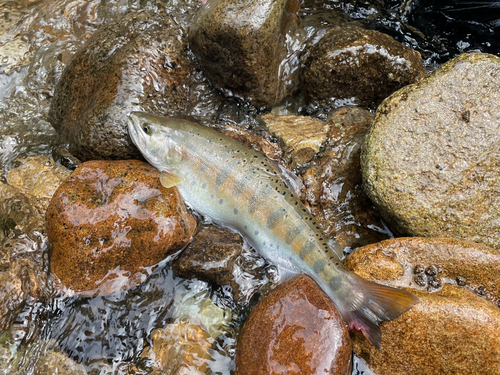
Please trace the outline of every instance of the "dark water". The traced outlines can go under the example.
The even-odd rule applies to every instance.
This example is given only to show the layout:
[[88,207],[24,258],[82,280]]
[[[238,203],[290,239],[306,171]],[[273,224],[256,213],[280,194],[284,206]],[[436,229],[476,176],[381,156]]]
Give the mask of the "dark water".
[[[23,157],[44,154],[57,156],[65,146],[46,119],[55,84],[71,57],[100,25],[140,9],[171,14],[187,29],[191,19],[200,2],[195,0],[159,1],[142,0],[132,1],[99,1],[44,0],[35,2],[23,1],[0,1],[0,178],[3,182],[7,173]],[[177,311],[184,309],[186,314],[200,314],[202,304],[211,299],[218,299],[208,284],[200,281],[186,281],[174,277],[167,261],[150,271],[144,283],[128,291],[111,296],[86,299],[58,295],[54,292],[46,302],[29,301],[17,317],[12,327],[0,337],[0,373],[33,373],[34,362],[48,349],[57,348],[82,365],[92,374],[126,374],[134,363],[136,373],[148,373],[148,365],[141,357],[144,347],[151,345],[150,332],[172,322]],[[414,0],[360,1],[304,0],[301,15],[308,35],[320,39],[323,29],[337,22],[349,20],[386,33],[420,52],[428,71],[463,52],[478,51],[500,54],[500,2],[450,0],[436,1]],[[210,366],[212,373],[228,374],[233,370],[234,338],[229,333],[215,345]],[[219,119],[224,123],[252,124],[258,111],[247,104],[228,99],[220,108]],[[215,318],[230,303],[221,296],[219,305],[211,308]],[[369,374],[361,362],[354,362],[353,374]],[[47,246],[38,248],[47,256]],[[240,323],[233,318],[235,327]]]

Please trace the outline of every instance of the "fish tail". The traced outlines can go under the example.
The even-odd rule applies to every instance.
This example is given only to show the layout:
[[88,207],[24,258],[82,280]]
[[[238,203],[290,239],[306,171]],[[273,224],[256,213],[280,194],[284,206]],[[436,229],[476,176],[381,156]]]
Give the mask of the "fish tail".
[[367,339],[379,350],[381,346],[382,332],[377,322],[391,320],[396,318],[409,309],[415,304],[419,302],[418,298],[412,294],[406,291],[368,281],[354,274],[349,274],[347,278],[351,281],[349,297],[343,303],[339,310],[344,320],[348,325],[349,329],[355,329],[362,332]]

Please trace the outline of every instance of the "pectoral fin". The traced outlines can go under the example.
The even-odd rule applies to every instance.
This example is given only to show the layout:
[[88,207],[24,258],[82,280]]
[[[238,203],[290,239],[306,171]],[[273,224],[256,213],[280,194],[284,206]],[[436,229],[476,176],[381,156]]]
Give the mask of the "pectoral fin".
[[160,176],[160,180],[162,185],[167,188],[170,188],[175,186],[181,182],[181,178],[180,177],[176,175],[166,171],[162,171]]

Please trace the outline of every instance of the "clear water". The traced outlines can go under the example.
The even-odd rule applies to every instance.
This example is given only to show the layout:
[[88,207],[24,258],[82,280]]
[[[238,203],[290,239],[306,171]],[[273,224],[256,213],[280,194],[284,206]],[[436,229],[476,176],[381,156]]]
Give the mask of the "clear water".
[[[141,356],[145,348],[152,345],[150,335],[153,330],[175,322],[183,316],[176,316],[176,305],[193,306],[188,314],[199,315],[205,299],[221,299],[213,311],[216,316],[225,305],[232,305],[223,292],[214,293],[206,283],[174,278],[167,260],[150,271],[144,283],[126,292],[111,296],[86,299],[60,295],[53,289],[43,291],[50,296],[42,302],[30,301],[22,309],[11,328],[0,336],[0,374],[34,374],[37,362],[49,351],[61,351],[77,362],[83,364],[89,374],[151,373],[150,362]],[[159,1],[145,0],[44,0],[34,1],[0,1],[0,182],[5,183],[7,173],[18,164],[20,158],[45,154],[61,161],[61,150],[66,146],[46,120],[55,85],[71,57],[102,24],[128,13],[143,9],[170,14],[187,30],[193,15],[202,1],[188,0]],[[348,20],[386,33],[420,51],[429,70],[462,52],[478,50],[498,54],[500,50],[500,39],[492,37],[499,27],[498,19],[480,12],[453,12],[453,2],[421,1],[406,2],[397,0],[386,1],[386,8],[381,8],[378,1],[304,0],[301,12],[304,29],[297,40],[289,40],[290,60],[297,61],[305,44],[317,41],[329,25]],[[42,224],[36,223],[21,230],[14,230],[4,223],[1,236],[3,251],[20,239],[26,242],[26,249],[17,251],[16,257],[30,259],[43,270],[47,269],[48,247]],[[242,313],[229,324],[212,349],[209,373],[228,374],[232,372],[236,331],[246,313]],[[228,99],[220,105],[217,119],[223,123],[248,127],[256,125],[259,110],[233,99]],[[285,113],[298,113],[303,110],[300,93],[283,103]],[[360,362],[354,362],[353,374],[369,373]],[[203,118],[203,107],[195,114]],[[8,266],[8,262],[2,261],[2,271]]]

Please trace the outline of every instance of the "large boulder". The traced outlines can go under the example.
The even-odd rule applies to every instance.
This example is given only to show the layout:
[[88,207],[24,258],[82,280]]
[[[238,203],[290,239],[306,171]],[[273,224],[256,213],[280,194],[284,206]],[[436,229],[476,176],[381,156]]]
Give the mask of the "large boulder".
[[115,292],[117,287],[125,286],[130,287],[142,279],[141,269],[156,264],[170,254],[186,245],[196,229],[196,223],[192,215],[188,213],[176,188],[165,189],[160,183],[158,171],[150,165],[133,159],[132,161],[97,161],[84,163],[57,189],[46,213],[49,238],[53,246],[51,261],[51,270],[65,286],[83,295],[90,294],[99,287],[102,294]]
[[270,106],[278,102],[296,88],[298,65],[298,59],[285,59],[289,53],[286,43],[286,32],[294,29],[298,23],[297,12],[301,4],[296,0],[211,0],[201,9],[190,31],[190,43],[204,72],[214,86],[229,94],[236,94],[250,100],[257,106]]
[[311,48],[302,73],[305,93],[309,100],[322,107],[338,107],[343,104],[356,104],[366,107],[375,106],[392,93],[402,87],[414,82],[424,76],[425,72],[420,54],[398,42],[388,35],[372,30],[365,30],[349,24],[342,24],[328,30],[321,40]]
[[419,374],[470,374],[487,375],[500,374],[500,253],[496,250],[468,242],[449,239],[398,238],[359,248],[343,260],[346,268],[369,280],[406,289],[418,297],[420,302],[394,320],[381,323],[382,337],[381,350],[376,349],[358,332],[352,334],[355,355],[363,357],[377,374],[398,374],[402,375]]
[[462,55],[446,63],[424,79],[395,93],[379,106],[374,121],[366,138],[361,159],[363,178],[366,192],[395,230],[403,234],[418,236],[461,238],[500,248],[500,218],[498,210],[500,203],[500,155],[498,148],[500,137],[498,126],[500,119],[500,58],[492,55],[472,53]]
[[48,120],[69,144],[69,151],[83,161],[95,159],[127,159],[141,156],[132,143],[127,134],[127,114],[134,110],[142,110],[159,114],[173,116],[186,113],[202,99],[209,100],[211,94],[206,81],[198,70],[188,51],[187,38],[180,27],[169,17],[139,12],[129,14],[119,21],[106,24],[92,35],[87,45],[74,55],[57,84],[49,113]]

